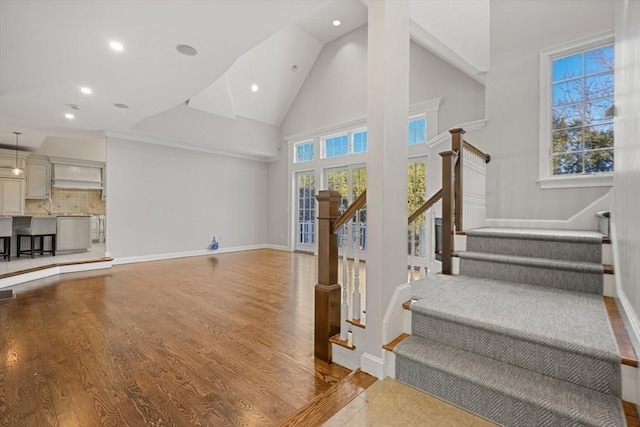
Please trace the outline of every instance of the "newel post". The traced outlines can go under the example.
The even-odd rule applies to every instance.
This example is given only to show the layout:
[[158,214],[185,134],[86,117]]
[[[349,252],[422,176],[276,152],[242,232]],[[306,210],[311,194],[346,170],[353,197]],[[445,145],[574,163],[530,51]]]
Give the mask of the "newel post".
[[454,211],[455,221],[455,226],[457,231],[463,231],[463,163],[465,160],[463,152],[464,152],[464,147],[463,136],[465,132],[462,128],[450,129],[452,137],[452,151],[458,153],[458,160],[454,168],[454,187],[455,207]]
[[339,192],[328,190],[320,190],[316,196],[318,203],[318,282],[315,287],[315,317],[314,340],[314,353],[316,357],[327,362],[331,362],[331,345],[328,339],[339,332],[340,328],[341,287],[338,283],[338,255],[337,236],[332,231],[332,224],[338,216],[338,207],[341,196]]
[[452,151],[440,152],[442,159],[442,250],[442,274],[452,275],[452,255],[454,248],[454,225],[453,220],[455,204],[453,171],[456,154]]

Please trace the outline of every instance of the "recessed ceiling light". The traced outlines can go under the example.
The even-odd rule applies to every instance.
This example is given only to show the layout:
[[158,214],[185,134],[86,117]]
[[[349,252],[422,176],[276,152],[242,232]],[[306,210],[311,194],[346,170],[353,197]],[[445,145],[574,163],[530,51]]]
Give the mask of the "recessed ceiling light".
[[110,44],[111,49],[112,49],[119,52],[119,51],[123,51],[124,47],[123,46],[120,42],[115,41],[111,41]]
[[253,84],[251,87],[252,92],[256,92],[260,89],[259,88],[257,84]]
[[66,113],[65,116],[65,118],[70,119],[74,119],[74,115],[70,113]]
[[88,87],[81,87],[80,90],[83,94],[88,94],[86,95],[92,94],[92,89]]
[[337,27],[341,25],[341,21],[339,20],[335,20],[332,22],[333,26]]
[[176,46],[177,51],[182,54],[188,56],[194,56],[198,53],[196,49],[191,46],[187,45],[180,45]]
[[113,105],[118,108],[124,109],[128,109],[129,107],[128,105],[120,103],[114,103]]

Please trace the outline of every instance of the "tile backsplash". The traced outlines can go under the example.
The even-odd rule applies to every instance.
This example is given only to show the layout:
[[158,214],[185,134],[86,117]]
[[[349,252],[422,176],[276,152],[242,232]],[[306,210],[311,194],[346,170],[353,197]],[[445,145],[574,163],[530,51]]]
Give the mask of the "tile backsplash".
[[[84,190],[74,189],[52,188],[52,194],[51,196],[53,205],[52,210],[53,214],[106,214],[106,202],[101,200],[101,190]],[[25,215],[42,215],[47,213],[43,207],[43,200],[33,200],[27,199],[25,202]]]

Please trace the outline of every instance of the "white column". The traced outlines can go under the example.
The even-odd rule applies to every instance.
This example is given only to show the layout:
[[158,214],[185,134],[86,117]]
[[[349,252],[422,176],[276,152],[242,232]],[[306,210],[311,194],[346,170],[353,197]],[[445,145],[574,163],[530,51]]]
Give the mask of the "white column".
[[368,113],[367,122],[369,143],[367,163],[368,171],[367,196],[367,242],[366,330],[367,340],[362,361],[362,369],[376,376],[382,377],[382,318],[395,287],[407,281],[407,132],[409,93],[409,0],[380,0],[368,2]]

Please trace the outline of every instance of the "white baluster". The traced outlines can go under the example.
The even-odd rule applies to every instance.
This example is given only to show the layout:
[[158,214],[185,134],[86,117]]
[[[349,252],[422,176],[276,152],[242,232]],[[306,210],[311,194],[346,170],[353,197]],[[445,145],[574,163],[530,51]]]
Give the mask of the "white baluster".
[[348,337],[348,325],[347,323],[349,310],[348,301],[348,266],[347,262],[348,242],[348,236],[349,222],[343,226],[343,242],[342,265],[343,272],[342,276],[342,294],[341,317],[340,340],[346,341]]
[[411,250],[410,257],[410,263],[409,270],[410,276],[409,281],[414,283],[415,279],[414,275],[415,257],[415,242],[416,228],[416,224],[415,220],[412,224],[411,239],[410,252]]
[[427,249],[429,245],[429,241],[427,227],[429,223],[428,220],[429,215],[428,214],[431,210],[430,208],[428,211],[422,214],[422,222],[420,238],[421,265],[420,272],[420,278],[423,278],[427,276],[427,258],[428,254]]
[[359,212],[356,213],[356,218],[354,234],[355,245],[354,246],[354,288],[352,298],[352,318],[355,320],[360,320],[361,316],[361,296],[359,288],[360,277],[359,273],[360,255],[360,248],[361,232],[360,227]]

